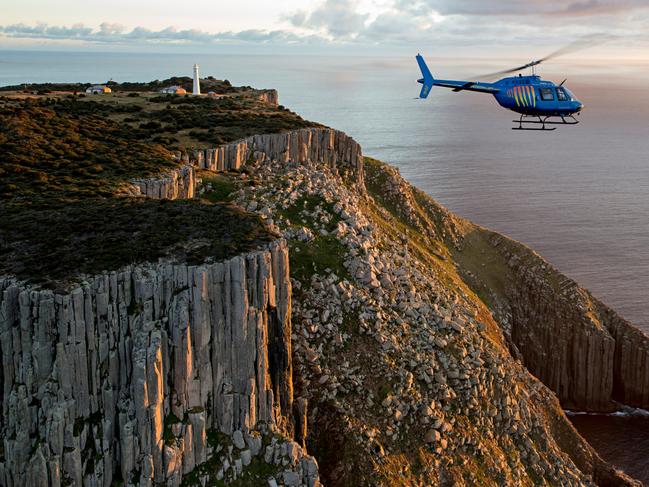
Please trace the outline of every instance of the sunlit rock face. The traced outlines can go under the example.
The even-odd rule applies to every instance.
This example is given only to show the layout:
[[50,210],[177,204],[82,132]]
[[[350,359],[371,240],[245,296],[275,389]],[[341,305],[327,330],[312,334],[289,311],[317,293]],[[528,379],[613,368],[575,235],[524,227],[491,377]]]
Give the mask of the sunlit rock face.
[[248,163],[258,163],[264,161],[272,161],[297,163],[318,162],[337,169],[340,174],[352,178],[362,189],[363,175],[363,158],[361,146],[345,133],[329,128],[310,128],[275,134],[257,135],[212,149],[193,150],[179,154],[181,159],[200,168],[218,172],[241,169]]
[[196,184],[195,170],[193,166],[185,165],[166,174],[160,177],[155,177],[138,179],[131,181],[130,193],[135,196],[143,196],[155,199],[189,199],[193,198]]
[[[278,240],[262,250],[217,263],[194,266],[166,264],[136,266],[90,278],[64,294],[36,289],[8,279],[0,279],[0,341],[2,352],[2,436],[4,440],[4,460],[0,465],[0,485],[110,485],[116,478],[135,483],[138,477],[169,485],[179,485],[183,476],[211,457],[213,448],[207,439],[210,434],[240,435],[254,446],[254,431],[281,432],[290,423],[292,402],[290,323],[291,298],[287,246]],[[296,462],[304,458],[301,450]]]
[[258,99],[262,101],[271,105],[277,106],[279,103],[279,95],[277,90],[273,89],[267,89],[265,90],[260,90],[256,91]]

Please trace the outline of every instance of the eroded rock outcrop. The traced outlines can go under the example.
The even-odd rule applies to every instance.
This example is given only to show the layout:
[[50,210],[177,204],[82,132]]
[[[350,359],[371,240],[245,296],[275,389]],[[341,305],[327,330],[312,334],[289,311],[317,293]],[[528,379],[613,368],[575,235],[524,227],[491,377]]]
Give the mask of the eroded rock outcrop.
[[[285,431],[290,423],[293,398],[291,378],[291,291],[286,243],[280,239],[262,250],[223,262],[194,266],[173,264],[141,265],[97,276],[62,294],[28,286],[7,278],[0,279],[0,340],[2,365],[1,428],[5,451],[0,466],[0,486],[40,485],[77,485],[110,486],[114,479],[123,479],[126,485],[179,485],[181,478],[214,456],[214,446],[207,441],[210,432],[237,434],[249,442],[256,429],[268,433]],[[314,469],[305,463],[303,485]],[[294,456],[302,471],[303,451]],[[256,454],[263,455],[260,442]]]
[[[69,291],[56,293],[0,277],[0,374],[3,447],[0,453],[0,486],[111,486],[115,481],[130,486],[231,483],[255,463],[268,485],[319,486],[318,464],[304,451],[305,444],[318,453],[328,485],[497,485],[634,486],[639,484],[604,462],[572,428],[552,391],[528,372],[532,372],[555,391],[565,404],[580,409],[607,410],[613,396],[641,402],[646,398],[645,347],[632,328],[574,284],[546,272],[546,264],[530,252],[513,251],[512,242],[499,235],[462,261],[461,248],[472,250],[467,234],[483,231],[454,216],[403,181],[398,172],[375,161],[365,167],[360,146],[345,134],[328,128],[312,128],[278,134],[258,135],[220,147],[179,154],[184,166],[163,177],[134,181],[135,194],[156,198],[193,198],[196,167],[217,172],[237,170],[227,175],[234,187],[232,201],[251,212],[290,242],[295,272],[289,279],[287,242],[280,240],[263,249],[222,262],[193,266],[167,263],[140,265],[88,279]],[[502,274],[484,296],[496,295],[507,284],[497,306],[487,307],[468,285]],[[298,398],[293,400],[293,364]]]
[[260,162],[266,160],[282,162],[305,163],[309,161],[320,162],[338,170],[341,175],[351,177],[362,189],[363,177],[363,157],[360,145],[343,132],[328,128],[309,128],[276,134],[257,135],[212,149],[204,149],[189,151],[180,155],[183,161],[193,164],[200,168],[218,172],[240,169],[249,162]]
[[649,408],[649,337],[640,330],[608,308],[605,308],[602,312],[608,331],[615,340],[615,351],[613,367],[613,398],[624,404],[645,409]]
[[221,172],[242,169],[245,165],[259,164],[265,161],[273,161],[297,163],[318,162],[337,170],[342,176],[351,178],[357,186],[359,191],[364,191],[363,174],[363,157],[360,145],[343,132],[327,128],[311,128],[273,134],[256,135],[239,141],[213,148],[192,150],[178,153],[177,158],[186,164],[182,167],[158,177],[132,180],[127,192],[133,195],[141,195],[156,199],[178,199],[193,198],[195,194],[196,182],[194,167],[215,172]]
[[[346,184],[337,172],[314,162],[300,165],[268,161],[254,167],[255,184],[248,184],[248,174],[229,174],[238,189],[232,193],[233,201],[273,225],[290,242],[293,267],[293,345],[297,396],[308,400],[308,411],[295,413],[309,424],[305,440],[310,450],[317,453],[324,482],[330,486],[447,485],[487,485],[635,486],[639,485],[603,461],[573,429],[552,392],[511,356],[501,325],[454,272],[462,266],[441,242],[462,245],[462,221],[444,211],[438,211],[431,199],[418,193],[383,165],[366,161],[366,194]],[[385,191],[392,179],[396,190]],[[479,268],[485,262],[475,258]]]
[[158,199],[190,199],[194,197],[196,183],[195,170],[193,166],[189,165],[184,166],[158,177],[145,178],[132,180],[131,185],[134,190],[129,192],[134,196],[141,195],[149,198]]
[[278,91],[274,89],[267,89],[263,90],[257,90],[256,94],[258,99],[263,102],[276,106],[279,104],[279,98]]

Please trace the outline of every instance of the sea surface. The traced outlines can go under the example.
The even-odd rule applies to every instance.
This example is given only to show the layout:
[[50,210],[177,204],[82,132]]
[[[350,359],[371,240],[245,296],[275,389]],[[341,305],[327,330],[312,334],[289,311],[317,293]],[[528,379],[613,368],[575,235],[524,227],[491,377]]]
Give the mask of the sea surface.
[[[345,131],[362,144],[364,153],[398,166],[403,176],[453,211],[476,222],[529,245],[558,268],[649,333],[649,60],[633,64],[610,60],[584,62],[574,55],[541,67],[539,74],[558,83],[568,77],[566,84],[586,106],[576,127],[561,127],[554,132],[512,132],[513,113],[500,109],[490,95],[434,89],[427,101],[415,99],[420,89],[415,80],[420,76],[413,56],[367,58],[363,57],[218,55],[0,51],[0,85],[47,81],[66,82],[144,81],[191,73],[193,63],[201,64],[201,75],[229,79],[233,84],[279,89],[281,103],[308,118]],[[643,417],[577,416],[570,418],[608,461],[649,483],[649,419]],[[492,61],[446,58],[424,51],[434,76],[449,79],[473,79],[477,74],[514,66],[545,54],[537,51],[518,59]]]
[[629,475],[649,485],[649,463],[647,459],[647,447],[649,435],[649,412],[641,410],[631,410],[626,412],[602,415],[598,414],[569,414],[569,418],[580,433],[597,451],[602,458],[616,467],[622,469]]

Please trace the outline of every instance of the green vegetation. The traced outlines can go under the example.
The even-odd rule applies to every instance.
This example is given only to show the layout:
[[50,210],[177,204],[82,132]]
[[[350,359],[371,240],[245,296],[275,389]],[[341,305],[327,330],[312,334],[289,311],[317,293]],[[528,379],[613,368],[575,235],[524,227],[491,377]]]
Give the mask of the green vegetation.
[[[201,478],[208,474],[211,478],[207,485],[211,487],[223,487],[227,486],[242,487],[256,487],[260,485],[266,485],[269,477],[278,477],[280,472],[280,467],[264,462],[262,457],[253,457],[249,466],[243,467],[243,471],[239,477],[235,480],[227,483],[222,480],[216,480],[216,474],[222,466],[221,457],[218,453],[213,455],[204,463],[198,466],[191,472],[183,476],[181,487],[202,487]],[[219,445],[225,449],[232,444],[231,439],[229,436],[214,429],[209,429],[206,434],[208,443],[215,451]],[[270,442],[270,435],[263,437],[263,444],[266,445]]]
[[166,445],[171,446],[175,445],[176,441],[176,437],[173,433],[172,426],[182,422],[175,414],[171,413],[164,418],[163,440]]
[[209,446],[215,449],[220,445],[223,447],[229,446],[232,442],[230,436],[215,429],[209,429],[206,433],[207,442]]
[[309,282],[312,275],[316,273],[324,275],[327,268],[339,277],[348,279],[352,278],[343,264],[344,258],[347,252],[344,246],[333,235],[321,236],[316,227],[316,223],[312,215],[326,213],[329,217],[328,223],[324,224],[324,228],[328,233],[335,229],[340,219],[334,210],[334,205],[325,201],[322,197],[311,195],[300,197],[293,205],[286,208],[277,210],[280,215],[290,221],[292,226],[304,226],[313,230],[316,235],[312,241],[304,242],[293,240],[289,244],[291,248],[290,257],[291,275],[302,282]]
[[230,195],[235,188],[228,176],[215,175],[203,178],[210,188],[201,201],[151,201],[120,196],[121,190],[133,179],[157,176],[179,166],[172,149],[214,146],[255,134],[276,132],[315,125],[282,108],[258,100],[259,92],[248,87],[236,88],[228,82],[209,78],[203,82],[203,89],[217,92],[217,97],[159,95],[156,90],[174,84],[189,87],[191,78],[174,78],[149,83],[108,83],[115,93],[95,96],[74,95],[70,92],[83,90],[87,85],[32,85],[24,88],[9,87],[1,89],[6,96],[0,97],[0,263],[0,273],[51,286],[64,286],[80,274],[92,274],[133,264],[168,258],[190,263],[200,263],[207,259],[221,259],[256,248],[274,238],[265,229],[259,218],[229,205]]
[[274,133],[318,125],[307,121],[282,106],[272,106],[253,97],[239,96],[217,97],[219,98],[167,95],[149,97],[147,109],[124,121],[139,124],[140,129],[150,127],[157,135],[164,134],[175,138],[177,147],[186,147],[222,144],[257,134]]
[[[55,93],[44,96],[26,95],[22,93],[6,93],[10,96],[0,98],[0,105],[4,112],[13,108],[13,113],[5,113],[5,117],[12,117],[3,124],[14,122],[13,116],[27,108],[48,109],[55,112],[56,118],[50,121],[52,114],[47,115],[48,126],[44,127],[43,132],[61,126],[54,134],[67,140],[74,136],[78,126],[83,127],[90,125],[84,135],[91,143],[105,131],[123,131],[115,135],[122,139],[162,145],[169,149],[180,149],[220,145],[253,135],[279,132],[319,125],[303,119],[286,108],[265,103],[258,98],[259,92],[252,90],[231,88],[219,96],[162,95],[154,92],[137,92],[94,95],[73,95],[69,93]],[[29,136],[32,126],[28,125],[21,136]],[[27,118],[41,118],[40,113],[35,113]],[[117,123],[113,127],[109,122]]]
[[351,277],[346,269],[343,265],[343,258],[346,253],[346,248],[334,237],[328,236],[326,237],[318,236],[309,242],[300,242],[294,240],[290,242],[290,260],[291,276],[304,283],[309,282],[313,274],[326,274],[325,270],[328,269],[341,278],[347,279],[351,279]]
[[207,485],[210,487],[257,487],[268,484],[267,479],[270,477],[278,477],[280,472],[280,468],[272,464],[265,463],[261,458],[253,458],[251,462],[236,480],[227,482],[215,479],[215,475],[222,465],[214,459],[218,456],[216,455],[203,464],[198,466],[191,472],[183,476],[181,487],[203,487],[200,478],[206,474],[211,474],[212,478]]
[[[193,85],[193,78],[186,76],[181,77],[173,77],[162,80],[156,80],[148,82],[123,82],[119,83],[111,80],[103,84],[110,87],[113,92],[154,92],[170,86],[179,86],[191,92]],[[92,85],[89,83],[32,83],[0,87],[0,92],[5,91],[22,91],[32,93],[75,92],[82,92]],[[254,91],[249,87],[233,87],[228,80],[218,80],[210,76],[206,78],[201,79],[201,87],[203,92],[213,91],[218,94],[224,94],[241,92]]]
[[80,273],[89,274],[116,269],[128,264],[156,261],[160,257],[172,257],[182,262],[197,264],[208,258],[224,259],[241,252],[254,249],[273,238],[265,229],[259,218],[232,206],[205,204],[198,201],[167,201],[121,198],[101,199],[97,198],[67,202],[52,202],[48,204],[24,206],[13,204],[0,204],[0,242],[2,249],[0,253],[0,274],[9,274],[35,282],[69,279]]
[[235,189],[235,185],[231,178],[224,174],[218,174],[204,171],[200,173],[203,185],[209,189],[202,196],[203,199],[213,203],[222,202],[226,202],[231,200],[231,194]]
[[171,153],[159,144],[142,142],[143,133],[104,117],[101,104],[87,104],[71,100],[30,100],[16,101],[4,99],[0,101],[0,199],[15,199],[30,203],[55,198],[110,196],[128,179],[156,174],[176,166]]
[[299,197],[294,204],[285,209],[278,209],[278,213],[289,221],[293,225],[301,225],[314,229],[314,222],[307,216],[319,210],[324,211],[331,217],[325,228],[328,232],[334,230],[338,223],[341,220],[334,210],[334,205],[325,201],[322,197],[313,195]]

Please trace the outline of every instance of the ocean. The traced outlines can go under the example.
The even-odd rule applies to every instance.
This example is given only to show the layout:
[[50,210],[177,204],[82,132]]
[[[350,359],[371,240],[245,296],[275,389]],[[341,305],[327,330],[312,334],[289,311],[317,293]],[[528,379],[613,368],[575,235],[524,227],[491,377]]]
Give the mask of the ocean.
[[[541,66],[538,74],[558,82],[568,77],[566,84],[586,106],[576,127],[561,127],[554,132],[515,132],[510,129],[515,115],[500,108],[489,94],[455,93],[436,87],[426,101],[415,99],[420,89],[415,80],[420,77],[413,55],[399,58],[388,57],[172,54],[0,51],[0,86],[28,82],[74,82],[137,81],[168,78],[173,75],[190,75],[193,63],[201,64],[201,75],[229,79],[233,84],[278,89],[281,103],[308,118],[345,131],[362,144],[365,154],[398,166],[403,176],[454,212],[531,246],[550,262],[644,330],[649,333],[649,117],[649,63],[592,62],[574,61],[576,55]],[[632,453],[649,451],[648,419],[634,417],[572,416],[574,424],[608,461],[649,483],[649,459]],[[464,79],[528,61],[530,56],[498,62],[442,58],[431,52],[426,56],[433,75],[448,79]],[[627,438],[634,438],[627,449]]]

